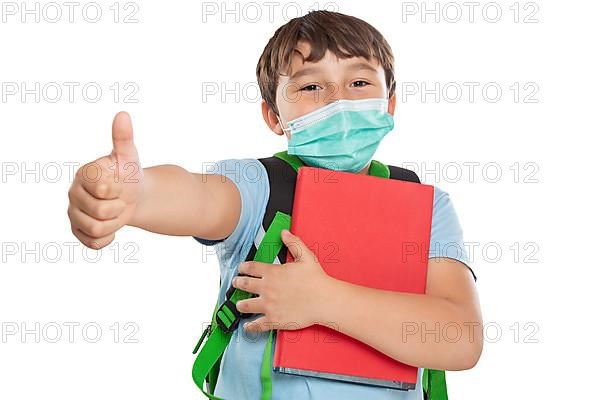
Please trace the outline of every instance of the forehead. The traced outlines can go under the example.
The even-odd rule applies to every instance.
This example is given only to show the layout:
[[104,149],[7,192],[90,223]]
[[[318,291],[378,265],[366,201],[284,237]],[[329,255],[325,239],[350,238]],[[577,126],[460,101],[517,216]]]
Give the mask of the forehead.
[[320,67],[325,68],[330,67],[354,69],[370,70],[371,72],[384,74],[383,68],[377,59],[373,57],[367,59],[361,56],[353,56],[349,58],[339,58],[329,50],[326,50],[325,54],[320,60],[312,61],[305,61],[309,56],[311,52],[311,44],[305,41],[299,41],[295,47],[288,68],[288,77],[292,77],[302,70],[313,72]]

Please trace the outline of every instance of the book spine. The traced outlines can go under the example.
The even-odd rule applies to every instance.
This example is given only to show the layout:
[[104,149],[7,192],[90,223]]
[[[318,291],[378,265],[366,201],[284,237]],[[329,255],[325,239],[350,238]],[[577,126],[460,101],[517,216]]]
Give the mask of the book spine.
[[[426,242],[423,245],[424,251],[423,249],[423,254],[428,263],[428,257],[430,248],[431,234],[432,221],[434,201],[434,187],[429,185],[425,185],[429,190],[429,194],[430,200],[429,202],[430,206],[428,209],[429,212],[428,217],[428,221],[427,232],[429,233],[426,238]],[[422,294],[426,293],[426,284],[427,280],[428,268],[425,268],[425,277],[422,288]]]
[[283,332],[281,330],[277,330],[274,338],[275,342],[274,344],[275,348],[273,358],[273,367],[277,367],[281,365],[282,361],[282,349],[281,351],[282,346],[285,341],[282,336],[283,336]]
[[[297,189],[302,185],[302,184],[307,172],[307,167],[302,166],[298,170],[295,186],[294,193],[292,208],[292,215],[290,227],[290,232],[296,235],[298,216],[298,214],[302,212],[299,209],[299,199],[301,191]],[[290,253],[288,250],[287,255],[286,262],[294,261]],[[296,218],[293,218],[295,214]]]

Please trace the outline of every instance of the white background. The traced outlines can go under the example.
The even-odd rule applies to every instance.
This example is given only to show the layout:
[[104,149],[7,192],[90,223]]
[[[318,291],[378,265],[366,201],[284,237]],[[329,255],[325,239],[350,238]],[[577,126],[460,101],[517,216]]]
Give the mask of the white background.
[[[24,83],[28,89],[55,83],[63,87],[62,99],[52,104],[56,92],[40,93],[41,97],[2,94],[0,105],[1,217],[0,318],[5,336],[0,344],[0,398],[197,398],[202,396],[191,380],[192,350],[213,309],[218,287],[217,257],[190,237],[169,237],[127,227],[117,233],[115,244],[98,254],[81,246],[72,234],[66,212],[71,162],[80,165],[111,152],[111,118],[122,109],[132,114],[136,143],[143,165],[178,164],[193,172],[203,172],[203,164],[226,158],[261,158],[285,149],[285,139],[270,132],[262,120],[256,95],[255,68],[259,55],[276,28],[312,6],[331,7],[366,20],[382,32],[394,49],[399,96],[403,85],[424,84],[429,89],[455,82],[464,89],[462,98],[453,104],[454,91],[435,102],[434,95],[399,97],[395,130],[385,138],[374,158],[390,164],[417,163],[422,180],[449,192],[463,226],[465,242],[473,243],[473,261],[486,330],[483,355],[474,370],[448,373],[449,393],[452,399],[578,398],[594,392],[597,359],[596,316],[598,265],[595,253],[598,221],[596,195],[599,101],[598,4],[591,1],[518,3],[520,13],[516,24],[513,1],[497,2],[503,14],[496,24],[485,20],[481,1],[469,23],[468,8],[461,3],[462,19],[452,24],[455,11],[441,1],[439,23],[432,14],[421,21],[422,5],[414,16],[409,3],[374,1],[298,2],[291,6],[276,2],[272,16],[261,1],[258,22],[255,9],[237,5],[238,13],[223,15],[221,2],[138,2],[136,8],[121,3],[117,24],[111,2],[99,2],[103,14],[97,23],[87,22],[82,15],[83,2],[75,9],[74,22],[68,20],[68,8],[61,3],[62,20],[51,24],[56,11],[39,3],[40,22],[29,14],[23,24],[21,2],[15,15],[3,12],[0,24],[0,80],[6,89]],[[500,86],[503,92],[497,103],[483,98],[482,86],[489,83]],[[90,82],[103,88],[99,102],[84,98],[81,88]],[[216,85],[235,91],[231,94],[206,94],[206,87]],[[83,335],[84,324],[103,329],[97,344],[88,342],[97,334],[92,327]],[[78,82],[71,103],[64,82]],[[471,103],[464,82],[478,82]],[[22,328],[34,330],[39,322],[40,343],[32,332],[21,337]],[[68,322],[77,323],[70,344]],[[522,21],[535,10],[536,24]],[[134,10],[137,23],[122,22]],[[466,163],[476,163],[472,180]],[[137,87],[133,104],[124,100]],[[63,336],[54,344],[57,323]],[[515,102],[514,82],[521,88]],[[124,339],[137,326],[131,342]],[[115,102],[113,86],[121,88]],[[456,164],[463,175],[456,181]],[[485,17],[495,18],[493,6]],[[94,9],[88,9],[87,18],[94,18]],[[16,326],[20,330],[13,335],[6,334]],[[116,322],[120,334],[115,343]]]

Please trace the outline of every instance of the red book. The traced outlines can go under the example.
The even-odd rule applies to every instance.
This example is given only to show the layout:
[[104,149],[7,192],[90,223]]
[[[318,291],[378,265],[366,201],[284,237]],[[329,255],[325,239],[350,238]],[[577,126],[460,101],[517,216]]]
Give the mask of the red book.
[[[335,278],[359,285],[386,290],[425,294],[433,202],[434,186],[359,174],[304,166],[298,169],[290,231],[301,238],[315,254],[326,273]],[[397,361],[368,345],[327,326],[313,325],[299,330],[279,329],[276,334],[273,369],[278,372],[340,380],[407,390],[415,388],[418,368]],[[289,250],[286,262],[292,262],[293,258]],[[398,341],[403,340],[399,333]]]

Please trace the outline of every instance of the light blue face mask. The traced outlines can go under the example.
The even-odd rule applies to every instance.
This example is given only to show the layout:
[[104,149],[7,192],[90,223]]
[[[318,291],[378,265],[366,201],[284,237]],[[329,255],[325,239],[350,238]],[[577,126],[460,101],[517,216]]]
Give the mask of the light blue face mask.
[[388,100],[384,98],[370,98],[355,100],[338,100],[288,122],[288,128],[283,128],[284,132],[290,132],[288,143],[288,154],[297,155],[306,165],[323,168],[357,173],[368,164],[384,136],[394,128],[393,116],[387,112]]

